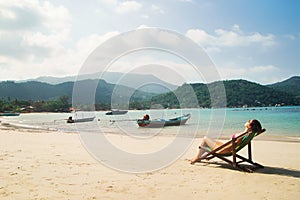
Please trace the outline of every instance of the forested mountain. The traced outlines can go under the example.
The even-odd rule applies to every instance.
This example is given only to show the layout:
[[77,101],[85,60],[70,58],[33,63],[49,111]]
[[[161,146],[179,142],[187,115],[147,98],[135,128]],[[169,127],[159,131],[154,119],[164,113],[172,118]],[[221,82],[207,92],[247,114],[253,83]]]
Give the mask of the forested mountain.
[[223,81],[226,89],[227,100],[227,104],[229,107],[246,105],[251,106],[273,106],[277,104],[284,105],[300,105],[300,98],[298,98],[294,95],[283,91],[280,91],[255,83],[244,80],[236,80],[232,81]]
[[[96,86],[95,97],[92,102],[97,104],[96,109],[111,109],[112,102],[118,105],[127,104],[123,109],[128,109],[128,101],[130,101],[129,109],[148,109],[157,104],[167,108],[184,108],[207,107],[239,107],[246,106],[250,107],[255,106],[295,105],[300,105],[300,95],[295,95],[299,90],[299,77],[295,77],[283,82],[266,86],[244,80],[233,80],[219,81],[207,84],[200,83],[190,84],[185,84],[179,87],[175,91],[157,95],[140,91],[136,91],[132,88],[120,85],[110,84],[103,80],[85,80],[75,82],[83,86],[83,92],[79,97],[88,100],[94,96],[88,97],[89,93],[83,93],[89,90]],[[0,82],[0,96],[2,103],[15,101],[28,101],[32,102],[47,101],[51,101],[59,99],[63,99],[71,104],[74,82],[67,82],[55,85],[33,81],[21,83],[17,83],[10,81]],[[219,95],[218,92],[211,92],[216,90],[224,84],[225,94],[224,96]],[[194,95],[195,98],[191,98],[191,94]],[[211,99],[213,99],[213,105]],[[91,104],[90,102],[85,104]]]
[[72,95],[73,84],[72,82],[68,82],[56,85],[52,85],[50,84],[32,81],[28,82],[20,83],[16,83],[12,81],[7,81],[5,82],[1,82],[0,85],[0,90],[1,98],[5,100],[7,99],[10,100],[18,99],[19,100],[27,100],[38,101],[45,100],[43,101],[56,99],[64,95],[71,97]]
[[[0,97],[3,100],[10,100],[19,99],[17,100],[45,101],[57,99],[62,96],[68,96],[71,101],[73,90],[74,82],[67,82],[55,85],[33,81],[20,83],[16,83],[12,81],[6,81],[4,82],[0,82]],[[76,83],[84,86],[87,91],[95,85],[97,86],[95,97],[96,102],[106,103],[110,103],[112,94],[116,88],[124,94],[135,94],[133,98],[135,100],[142,100],[154,94],[139,91],[135,91],[134,89],[124,86],[111,84],[108,83],[103,80],[97,81],[99,80],[83,80]]]
[[[106,83],[123,85],[131,88],[135,88],[142,85],[144,86],[139,88],[139,90],[146,92],[159,94],[167,92],[171,89],[171,90],[175,90],[178,86],[171,84],[160,79],[153,75],[152,75],[129,73],[109,72],[102,73],[98,72],[100,73],[87,74],[75,76],[58,77],[44,76],[33,79],[24,80],[22,81],[17,81],[22,83],[27,82],[40,82],[55,85],[67,82],[81,81],[90,79],[95,80],[101,79],[106,81]],[[146,83],[156,83],[154,84],[145,84]]]
[[284,81],[268,85],[267,86],[274,89],[290,93],[291,94],[293,94],[299,97],[300,99],[300,76],[294,76]]
[[[226,81],[220,81],[211,83],[206,85],[201,83],[191,84],[190,85],[186,84],[176,89],[174,93],[170,92],[153,97],[151,101],[164,106],[165,107],[182,107],[179,105],[189,105],[186,107],[193,107],[197,106],[194,101],[190,103],[191,99],[186,92],[188,89],[188,87],[192,87],[197,97],[198,102],[197,102],[200,107],[222,107],[223,103],[222,103],[225,99],[227,107],[258,106],[290,105],[300,105],[300,98],[295,95],[289,93],[276,90],[272,88],[255,83],[244,80],[228,80]],[[226,99],[223,98],[219,99],[214,99],[215,105],[211,105],[211,95],[208,91],[214,91],[214,87],[215,88],[219,87],[223,82],[226,93]]]

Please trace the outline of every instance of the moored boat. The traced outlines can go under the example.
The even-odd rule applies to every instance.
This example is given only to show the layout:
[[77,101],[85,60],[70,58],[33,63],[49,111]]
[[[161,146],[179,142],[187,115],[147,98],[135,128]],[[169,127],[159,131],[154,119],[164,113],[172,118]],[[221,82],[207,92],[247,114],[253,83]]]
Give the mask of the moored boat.
[[74,119],[71,117],[70,116],[67,120],[67,123],[73,123],[88,122],[92,121],[96,118],[95,117],[81,118]]
[[152,120],[138,119],[137,122],[140,127],[147,127],[158,128],[168,126],[177,126],[184,125],[191,116],[191,114],[186,114],[184,115],[179,117],[168,119],[154,119]]
[[106,115],[120,115],[125,114],[129,111],[125,110],[111,110],[111,111],[106,113]]
[[5,112],[4,113],[0,113],[0,116],[18,116],[21,114],[19,113]]

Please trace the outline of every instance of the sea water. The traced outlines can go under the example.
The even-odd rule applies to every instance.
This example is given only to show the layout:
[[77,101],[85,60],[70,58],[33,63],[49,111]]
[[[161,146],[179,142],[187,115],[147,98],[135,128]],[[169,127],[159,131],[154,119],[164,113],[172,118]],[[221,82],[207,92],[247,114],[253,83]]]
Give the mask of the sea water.
[[[86,112],[66,113],[33,113],[23,114],[13,117],[1,117],[2,124],[12,124],[14,127],[27,128],[46,130],[56,130],[64,132],[90,132],[117,133],[138,136],[165,134],[178,134],[179,130],[185,133],[185,136],[190,137],[201,136],[209,134],[217,137],[224,136],[229,136],[234,133],[239,133],[244,131],[244,125],[247,120],[252,119],[256,119],[260,121],[263,127],[267,130],[266,134],[273,136],[282,136],[300,138],[300,106],[292,106],[290,107],[264,107],[242,108],[210,109],[172,109],[150,110],[129,110],[128,114],[120,115],[105,115],[105,111]],[[151,119],[167,119],[180,116],[181,115],[191,113],[191,117],[184,126],[166,127],[162,129],[139,128],[135,120],[142,118],[144,114],[149,114]],[[80,118],[95,116],[95,120],[91,122],[72,124],[66,123],[66,119],[70,116]]]

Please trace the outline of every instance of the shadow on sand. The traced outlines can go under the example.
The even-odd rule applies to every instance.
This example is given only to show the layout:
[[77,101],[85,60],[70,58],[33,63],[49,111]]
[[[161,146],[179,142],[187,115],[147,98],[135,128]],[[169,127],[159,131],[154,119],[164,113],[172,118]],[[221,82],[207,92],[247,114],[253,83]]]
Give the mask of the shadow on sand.
[[[289,177],[300,178],[300,170],[293,169],[283,168],[268,166],[264,166],[264,168],[257,169],[253,169],[254,171],[254,173],[264,174],[271,175],[276,175],[285,176]],[[226,163],[219,162],[205,161],[204,161],[199,162],[203,164],[206,166],[218,167],[221,168],[233,170],[237,170],[230,165]],[[248,165],[240,165],[243,166],[250,166]]]
[[266,166],[262,169],[256,170],[255,173],[267,174],[278,175],[291,177],[300,178],[300,172],[299,170],[291,169],[290,169],[275,167]]

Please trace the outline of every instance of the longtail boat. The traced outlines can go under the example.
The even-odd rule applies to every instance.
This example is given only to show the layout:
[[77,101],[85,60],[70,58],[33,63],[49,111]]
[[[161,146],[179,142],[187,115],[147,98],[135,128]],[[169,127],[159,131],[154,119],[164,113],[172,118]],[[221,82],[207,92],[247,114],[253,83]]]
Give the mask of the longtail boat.
[[157,119],[149,120],[139,119],[137,120],[137,124],[141,127],[145,127],[158,128],[168,126],[177,126],[184,125],[191,116],[191,114],[185,114],[185,115],[174,118],[168,119]]
[[88,122],[92,121],[96,118],[94,117],[82,118],[78,118],[74,119],[71,117],[70,116],[67,120],[67,123],[75,123]]
[[111,110],[111,111],[106,113],[106,115],[122,115],[127,113],[129,111],[125,110]]

